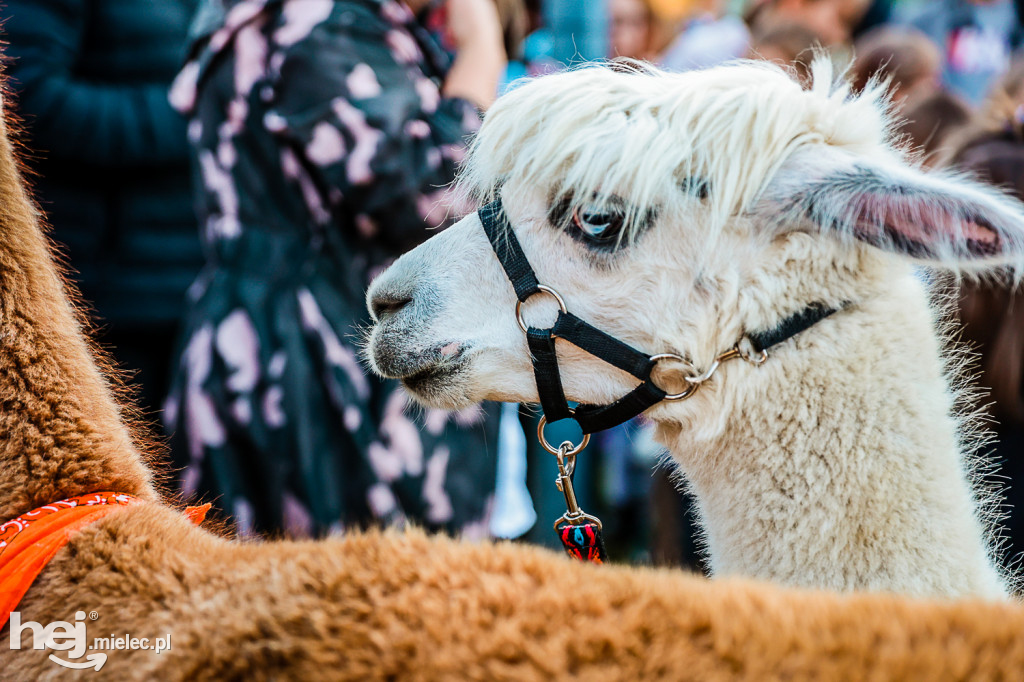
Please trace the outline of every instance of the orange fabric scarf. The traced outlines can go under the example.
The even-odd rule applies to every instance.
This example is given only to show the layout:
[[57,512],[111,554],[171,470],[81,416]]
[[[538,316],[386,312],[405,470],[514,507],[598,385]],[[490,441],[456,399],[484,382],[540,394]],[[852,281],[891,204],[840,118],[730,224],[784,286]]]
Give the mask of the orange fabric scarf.
[[[138,499],[125,493],[101,492],[66,499],[38,508],[0,525],[0,630],[4,627],[10,616],[34,581],[52,558],[69,540],[74,533],[121,507],[137,503]],[[210,504],[189,508],[184,512],[197,525],[202,523]]]

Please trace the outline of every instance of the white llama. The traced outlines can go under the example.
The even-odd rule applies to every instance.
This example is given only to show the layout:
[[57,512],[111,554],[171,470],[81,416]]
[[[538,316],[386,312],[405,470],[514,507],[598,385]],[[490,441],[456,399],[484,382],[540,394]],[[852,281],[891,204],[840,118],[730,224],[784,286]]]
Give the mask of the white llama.
[[[890,590],[914,595],[1003,597],[1009,577],[993,562],[983,500],[971,488],[964,419],[957,416],[936,311],[917,267],[923,265],[969,274],[1021,263],[1024,207],[995,190],[950,174],[926,174],[911,165],[892,142],[881,87],[855,97],[834,82],[827,61],[814,64],[814,88],[805,91],[777,67],[746,62],[681,75],[595,67],[534,79],[498,100],[476,139],[460,183],[478,201],[501,199],[518,241],[542,282],[561,293],[570,312],[646,353],[676,353],[692,363],[675,369],[695,377],[747,335],[768,330],[815,303],[840,310],[772,349],[765,363],[726,362],[690,400],[661,402],[646,412],[696,495],[714,575],[736,574],[834,590]],[[426,405],[456,409],[481,400],[536,401],[538,397],[527,342],[514,314],[516,297],[475,213],[402,258],[375,282],[367,297],[376,321],[367,351],[377,372],[401,380]],[[560,339],[557,348],[567,398],[590,404],[612,402],[636,386],[637,380]],[[540,328],[550,324],[551,299],[529,301],[529,319]]]

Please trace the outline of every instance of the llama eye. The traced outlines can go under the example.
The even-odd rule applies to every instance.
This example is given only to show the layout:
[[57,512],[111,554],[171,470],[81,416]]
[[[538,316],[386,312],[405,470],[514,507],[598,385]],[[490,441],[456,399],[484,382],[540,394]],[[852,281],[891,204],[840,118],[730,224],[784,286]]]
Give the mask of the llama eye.
[[606,247],[617,244],[621,233],[624,220],[622,214],[609,207],[598,207],[584,204],[573,211],[572,215],[573,235],[592,245]]

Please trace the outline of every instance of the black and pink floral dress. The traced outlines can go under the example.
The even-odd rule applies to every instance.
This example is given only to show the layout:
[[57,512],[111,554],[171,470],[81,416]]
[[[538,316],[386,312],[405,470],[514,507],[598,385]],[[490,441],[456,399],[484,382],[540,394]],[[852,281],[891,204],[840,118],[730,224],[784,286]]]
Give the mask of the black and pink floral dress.
[[371,277],[396,256],[432,235],[443,192],[479,119],[472,104],[439,94],[449,59],[405,6],[393,0],[245,0],[228,4],[205,33],[171,92],[173,104],[187,114],[199,179],[199,200],[208,264],[192,289],[175,387],[166,405],[166,422],[187,458],[179,475],[184,494],[212,501],[244,531],[309,535],[365,523],[415,523],[472,536],[485,535],[494,486],[497,439],[497,406],[451,414],[412,407],[398,386],[369,377],[359,357],[360,328],[368,322],[363,295]]

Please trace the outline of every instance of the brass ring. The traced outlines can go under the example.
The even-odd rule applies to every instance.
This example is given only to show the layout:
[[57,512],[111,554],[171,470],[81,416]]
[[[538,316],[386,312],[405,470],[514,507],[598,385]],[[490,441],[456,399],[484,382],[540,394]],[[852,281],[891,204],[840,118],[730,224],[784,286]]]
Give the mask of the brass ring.
[[[545,285],[538,284],[537,291],[530,295],[526,300],[540,293],[546,293],[553,297],[557,301],[561,314],[567,314],[567,309],[566,304],[560,295],[552,288]],[[528,332],[528,328],[522,316],[522,306],[525,301],[517,301],[515,310],[518,324],[524,333]]]
[[[547,424],[546,416],[542,415],[538,426],[537,433],[538,439],[543,448],[553,455],[560,455],[560,449],[552,446],[546,439],[544,433],[544,429]],[[563,457],[574,456],[585,448],[590,440],[590,434],[583,434],[583,438],[581,442],[570,450],[561,453]],[[570,415],[575,414],[575,410],[570,409]]]
[[740,350],[741,356],[744,360],[753,365],[758,366],[764,363],[768,358],[768,354],[766,349],[762,349],[755,355],[749,355]]
[[[665,391],[661,387],[657,385],[653,378],[653,371],[654,367],[659,361],[669,359],[676,360],[685,364],[689,365],[690,363],[680,356],[675,354],[667,353],[650,356],[652,374],[650,378],[651,383],[660,390]],[[700,386],[700,382],[695,383],[689,382],[689,386],[681,392],[676,394],[667,394],[663,400],[672,401],[684,400],[690,397],[697,391]]]

